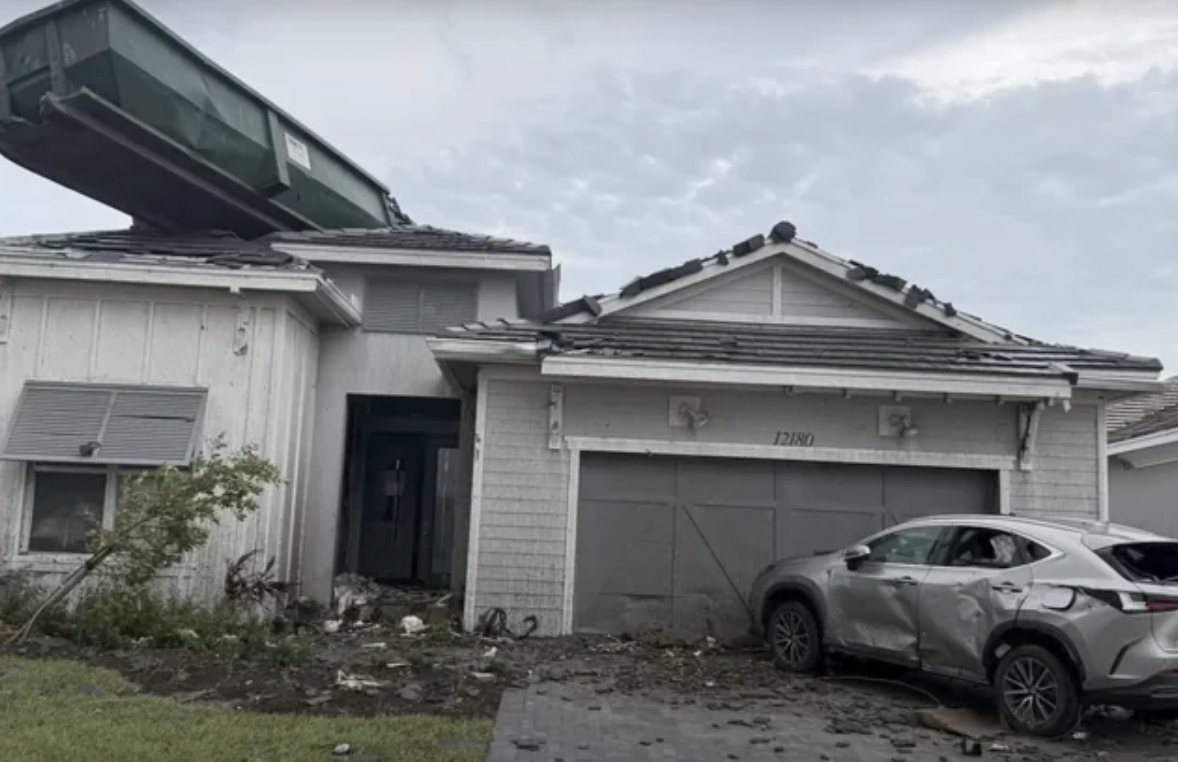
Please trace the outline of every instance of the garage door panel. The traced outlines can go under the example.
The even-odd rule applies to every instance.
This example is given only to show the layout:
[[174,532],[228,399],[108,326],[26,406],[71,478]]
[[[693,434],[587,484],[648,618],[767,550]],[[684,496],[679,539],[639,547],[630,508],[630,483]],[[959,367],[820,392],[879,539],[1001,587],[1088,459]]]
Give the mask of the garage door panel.
[[679,461],[677,485],[678,502],[691,502],[702,505],[712,504],[723,505],[774,507],[777,503],[777,481],[773,463],[761,461],[736,461],[699,458]]
[[592,454],[581,459],[580,494],[583,500],[617,500],[633,499],[643,502],[674,502],[677,492],[676,479],[677,472],[675,459],[669,458],[647,457],[624,454]]
[[677,515],[675,542],[675,595],[703,595],[740,598],[749,587],[757,574],[775,558],[774,535],[776,512],[773,508],[751,508],[732,506],[695,506],[681,506]]
[[992,512],[996,510],[996,487],[993,475],[981,472],[928,468],[890,469],[884,482],[884,500],[889,510],[902,520],[947,513],[977,513]]
[[662,629],[697,638],[709,632],[720,637],[742,634],[748,623],[744,599],[755,575],[774,559],[842,548],[902,520],[939,513],[996,511],[996,479],[993,473],[851,465],[582,454],[575,586],[574,625],[579,631],[620,632]]
[[578,607],[575,612],[574,626],[577,632],[595,634],[617,634],[669,629],[674,619],[674,599],[671,595],[638,597],[634,596],[605,594],[593,597],[583,608]]
[[745,604],[731,596],[716,598],[704,595],[688,595],[675,598],[671,623],[668,628],[664,623],[658,627],[686,638],[698,638],[704,635],[709,635],[724,640],[735,640],[747,634],[749,618]]
[[780,493],[787,506],[811,509],[829,508],[834,509],[847,506],[882,506],[884,498],[884,468],[875,466],[848,466],[844,464],[812,463],[795,463],[777,463],[776,471]]
[[632,595],[670,595],[674,554],[674,507],[670,505],[654,505],[624,502],[608,502],[594,501],[587,504],[579,522],[577,539],[579,568],[576,584],[588,593]]

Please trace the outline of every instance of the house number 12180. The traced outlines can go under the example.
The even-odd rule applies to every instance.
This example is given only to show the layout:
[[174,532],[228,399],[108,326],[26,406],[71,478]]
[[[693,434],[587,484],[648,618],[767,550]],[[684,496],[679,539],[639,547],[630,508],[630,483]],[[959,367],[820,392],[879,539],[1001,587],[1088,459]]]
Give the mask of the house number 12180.
[[778,446],[801,447],[809,447],[813,445],[815,440],[815,436],[812,432],[790,431],[778,431],[775,436],[773,444]]

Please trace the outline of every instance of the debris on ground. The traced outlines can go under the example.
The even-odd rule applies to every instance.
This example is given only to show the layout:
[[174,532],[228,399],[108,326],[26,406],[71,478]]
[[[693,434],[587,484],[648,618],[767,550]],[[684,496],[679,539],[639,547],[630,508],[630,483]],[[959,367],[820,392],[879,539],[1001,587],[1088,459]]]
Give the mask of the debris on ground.
[[402,618],[400,622],[400,626],[404,636],[413,636],[418,634],[425,630],[426,626],[419,616],[409,615]]
[[341,670],[337,672],[336,684],[347,690],[359,691],[380,689],[384,684],[366,675],[353,674],[349,674]]
[[913,715],[916,724],[929,729],[942,731],[968,739],[981,740],[1001,735],[1003,731],[1000,725],[993,719],[985,716],[970,708],[951,708],[943,707],[917,710]]

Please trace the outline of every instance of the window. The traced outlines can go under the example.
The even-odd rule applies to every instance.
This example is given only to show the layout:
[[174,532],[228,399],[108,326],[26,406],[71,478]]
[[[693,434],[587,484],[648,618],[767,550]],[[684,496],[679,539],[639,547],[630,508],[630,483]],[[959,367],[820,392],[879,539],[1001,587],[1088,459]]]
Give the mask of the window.
[[98,468],[34,465],[30,467],[26,496],[28,527],[26,548],[28,553],[86,553],[89,533],[97,526],[110,526],[113,520],[114,508],[127,477],[139,472],[135,470],[123,470],[112,467]]
[[366,283],[363,307],[363,326],[365,331],[415,334],[433,334],[477,320],[478,281],[449,280],[420,278],[415,280],[372,279]]
[[953,567],[1000,569],[1013,568],[1048,557],[1050,550],[1030,540],[999,529],[976,527],[969,527],[958,530],[956,538],[947,555],[947,565]]
[[913,527],[893,532],[878,538],[868,543],[871,553],[867,560],[874,563],[926,564],[942,531],[941,527]]

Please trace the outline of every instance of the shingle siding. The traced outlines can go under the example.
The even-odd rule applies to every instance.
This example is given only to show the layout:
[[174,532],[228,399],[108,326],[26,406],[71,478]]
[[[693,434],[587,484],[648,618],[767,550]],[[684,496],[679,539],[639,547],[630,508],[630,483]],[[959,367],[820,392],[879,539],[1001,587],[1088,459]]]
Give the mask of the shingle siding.
[[541,634],[558,634],[562,621],[567,508],[568,452],[548,449],[549,383],[482,379],[480,383],[486,384],[486,418],[480,451],[483,458],[476,591],[476,616],[489,608],[500,607],[507,611],[513,627],[528,614],[537,616]]
[[1097,405],[1076,405],[1067,413],[1060,407],[1048,407],[1041,414],[1031,472],[1014,471],[1011,480],[1011,509],[1018,514],[1037,517],[1058,516],[1094,519],[1098,517],[1099,493],[1098,475],[1099,457],[1098,426]]

